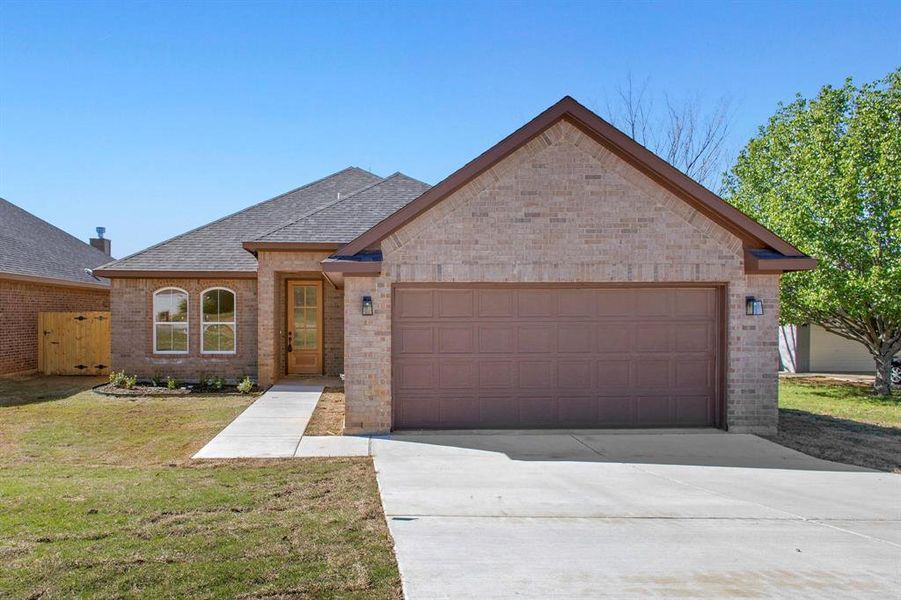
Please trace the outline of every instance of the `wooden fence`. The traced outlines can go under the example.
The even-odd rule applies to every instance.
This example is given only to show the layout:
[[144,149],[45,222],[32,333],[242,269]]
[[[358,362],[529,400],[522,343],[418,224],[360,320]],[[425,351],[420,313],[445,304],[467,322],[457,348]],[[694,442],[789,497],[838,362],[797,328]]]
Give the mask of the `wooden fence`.
[[38,368],[41,373],[52,375],[99,375],[108,373],[111,360],[110,339],[110,313],[106,311],[86,311],[82,312],[41,312],[38,316]]

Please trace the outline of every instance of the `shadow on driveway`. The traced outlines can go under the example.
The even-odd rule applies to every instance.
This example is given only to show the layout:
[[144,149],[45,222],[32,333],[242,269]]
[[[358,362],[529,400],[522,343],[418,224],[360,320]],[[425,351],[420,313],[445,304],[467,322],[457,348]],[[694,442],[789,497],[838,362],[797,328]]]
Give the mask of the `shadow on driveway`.
[[469,449],[475,453],[495,453],[516,461],[547,461],[671,465],[848,472],[870,470],[859,466],[821,460],[753,435],[725,433],[717,430],[685,431],[614,431],[604,432],[584,430],[570,431],[460,431],[400,432],[390,435],[390,442],[374,446],[379,453],[429,456],[454,455]]

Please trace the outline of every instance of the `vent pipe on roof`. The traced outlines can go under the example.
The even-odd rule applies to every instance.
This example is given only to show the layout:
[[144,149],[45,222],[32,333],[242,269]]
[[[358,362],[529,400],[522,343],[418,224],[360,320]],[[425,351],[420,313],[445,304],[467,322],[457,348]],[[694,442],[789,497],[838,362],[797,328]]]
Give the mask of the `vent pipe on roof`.
[[106,231],[106,227],[96,227],[97,238],[90,238],[90,245],[103,252],[108,256],[111,256],[111,240],[105,238],[104,235]]

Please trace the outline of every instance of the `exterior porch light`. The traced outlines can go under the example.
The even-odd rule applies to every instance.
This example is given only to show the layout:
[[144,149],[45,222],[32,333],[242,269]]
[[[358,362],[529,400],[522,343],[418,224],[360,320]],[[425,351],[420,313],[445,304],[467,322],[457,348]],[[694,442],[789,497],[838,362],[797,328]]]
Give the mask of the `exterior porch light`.
[[371,296],[362,296],[362,316],[373,316],[373,304]]
[[757,299],[751,295],[746,298],[746,315],[751,316],[759,316],[764,314],[762,300]]

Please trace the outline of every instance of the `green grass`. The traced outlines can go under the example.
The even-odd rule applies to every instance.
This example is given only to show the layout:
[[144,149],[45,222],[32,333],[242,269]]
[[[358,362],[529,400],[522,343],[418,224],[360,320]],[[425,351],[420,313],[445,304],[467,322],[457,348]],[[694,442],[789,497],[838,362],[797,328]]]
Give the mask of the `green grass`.
[[901,427],[901,393],[897,389],[891,398],[873,397],[868,386],[845,383],[814,383],[807,381],[783,380],[780,384],[779,408],[800,411],[863,423],[892,427]]
[[95,381],[69,382],[35,378],[22,381],[0,380],[0,520],[0,596],[198,598],[253,596],[305,598],[399,598],[399,577],[369,458],[248,461],[190,461],[189,457],[245,407],[251,399],[233,396],[124,399],[104,397],[83,390]]

